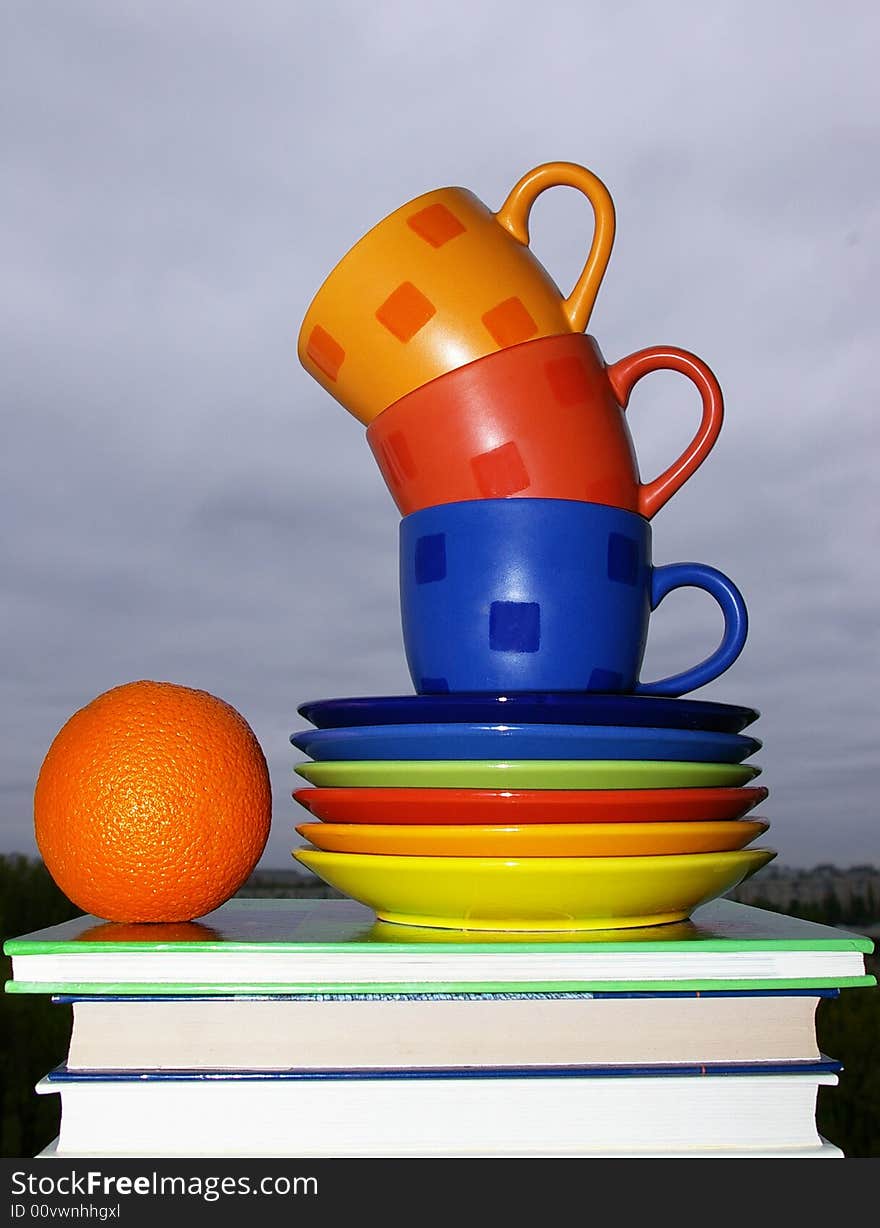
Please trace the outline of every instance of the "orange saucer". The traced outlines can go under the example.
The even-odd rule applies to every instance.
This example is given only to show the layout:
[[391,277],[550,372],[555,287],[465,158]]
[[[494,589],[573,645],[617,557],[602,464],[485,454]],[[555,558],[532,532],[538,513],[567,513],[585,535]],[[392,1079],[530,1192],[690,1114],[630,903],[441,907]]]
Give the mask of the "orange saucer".
[[297,832],[319,849],[333,852],[413,856],[556,857],[634,856],[720,852],[741,849],[768,830],[768,822],[739,820],[718,822],[590,823],[539,824],[522,826],[429,826],[306,823],[296,827]]

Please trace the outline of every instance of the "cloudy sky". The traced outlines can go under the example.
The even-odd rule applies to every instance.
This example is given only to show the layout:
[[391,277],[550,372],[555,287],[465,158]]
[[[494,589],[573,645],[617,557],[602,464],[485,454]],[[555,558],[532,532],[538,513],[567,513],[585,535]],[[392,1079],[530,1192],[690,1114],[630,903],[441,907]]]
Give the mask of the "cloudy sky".
[[[465,185],[495,210],[524,171],[551,158],[585,163],[607,183],[618,209],[618,241],[589,327],[609,361],[661,342],[694,350],[715,370],[726,395],[726,424],[705,466],[654,520],[654,561],[697,559],[724,569],[744,592],[752,623],[747,647],[729,672],[693,696],[756,706],[770,833],[781,865],[880,863],[878,811],[878,296],[878,11],[862,1],[757,3],[448,0],[444,3],[227,0],[7,0],[3,17],[2,372],[2,707],[0,848],[34,853],[31,812],[33,784],[50,741],[72,712],[109,687],[142,677],[210,689],[237,707],[253,726],[271,766],[276,816],[262,866],[287,866],[302,812],[291,799],[297,703],[318,697],[409,693],[397,598],[397,513],[366,445],[362,427],[302,371],[295,352],[299,325],[318,284],[349,246],[386,213],[432,187]],[[689,385],[665,373],[640,385],[628,411],[644,479],[664,468],[693,432],[699,405]],[[676,671],[712,649],[719,632],[714,604],[696,594],[676,594],[654,618],[643,678]],[[566,291],[583,262],[591,212],[574,191],[544,195],[533,213],[533,247]]]

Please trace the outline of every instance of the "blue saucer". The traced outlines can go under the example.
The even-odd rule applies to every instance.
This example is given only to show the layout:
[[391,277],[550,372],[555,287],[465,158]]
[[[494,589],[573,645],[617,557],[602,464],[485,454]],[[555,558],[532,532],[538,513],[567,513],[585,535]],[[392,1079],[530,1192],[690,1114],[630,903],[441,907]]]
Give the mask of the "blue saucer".
[[457,692],[446,695],[417,695],[374,697],[334,698],[301,703],[297,712],[318,728],[417,723],[482,722],[490,723],[505,722],[569,725],[602,725],[662,728],[738,733],[758,718],[758,711],[746,707],[692,699],[575,692],[543,692],[496,695]]
[[698,730],[545,724],[484,724],[462,723],[384,725],[298,731],[289,737],[292,744],[315,760],[345,761],[360,760],[637,760],[740,763],[763,745],[759,740],[738,734]]

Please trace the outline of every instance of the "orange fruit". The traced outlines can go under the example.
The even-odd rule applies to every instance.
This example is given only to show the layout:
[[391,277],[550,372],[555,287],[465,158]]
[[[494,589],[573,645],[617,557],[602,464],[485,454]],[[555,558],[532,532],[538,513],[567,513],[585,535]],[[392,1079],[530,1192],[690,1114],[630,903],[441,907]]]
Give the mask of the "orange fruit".
[[48,871],[63,893],[84,911],[112,922],[186,922],[212,911],[234,895],[253,870],[265,847],[271,820],[271,788],[266,760],[251,727],[230,704],[206,692],[170,683],[141,680],[110,689],[73,714],[54,739],[40,769],[34,796],[35,839]]

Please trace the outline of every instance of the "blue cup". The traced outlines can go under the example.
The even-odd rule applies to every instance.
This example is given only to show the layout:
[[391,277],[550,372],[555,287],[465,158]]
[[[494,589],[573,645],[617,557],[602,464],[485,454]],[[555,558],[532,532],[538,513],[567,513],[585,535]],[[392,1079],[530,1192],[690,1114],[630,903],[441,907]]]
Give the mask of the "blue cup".
[[[400,521],[400,600],[406,659],[416,691],[421,694],[453,692],[594,692],[678,696],[709,683],[730,667],[742,651],[747,635],[747,612],[741,593],[722,572],[700,563],[651,564],[651,524],[638,514],[605,505],[558,499],[506,498],[458,502],[420,509]],[[724,631],[720,646],[700,665],[653,683],[639,682],[651,613],[670,591],[693,586],[709,592],[723,609]]]

